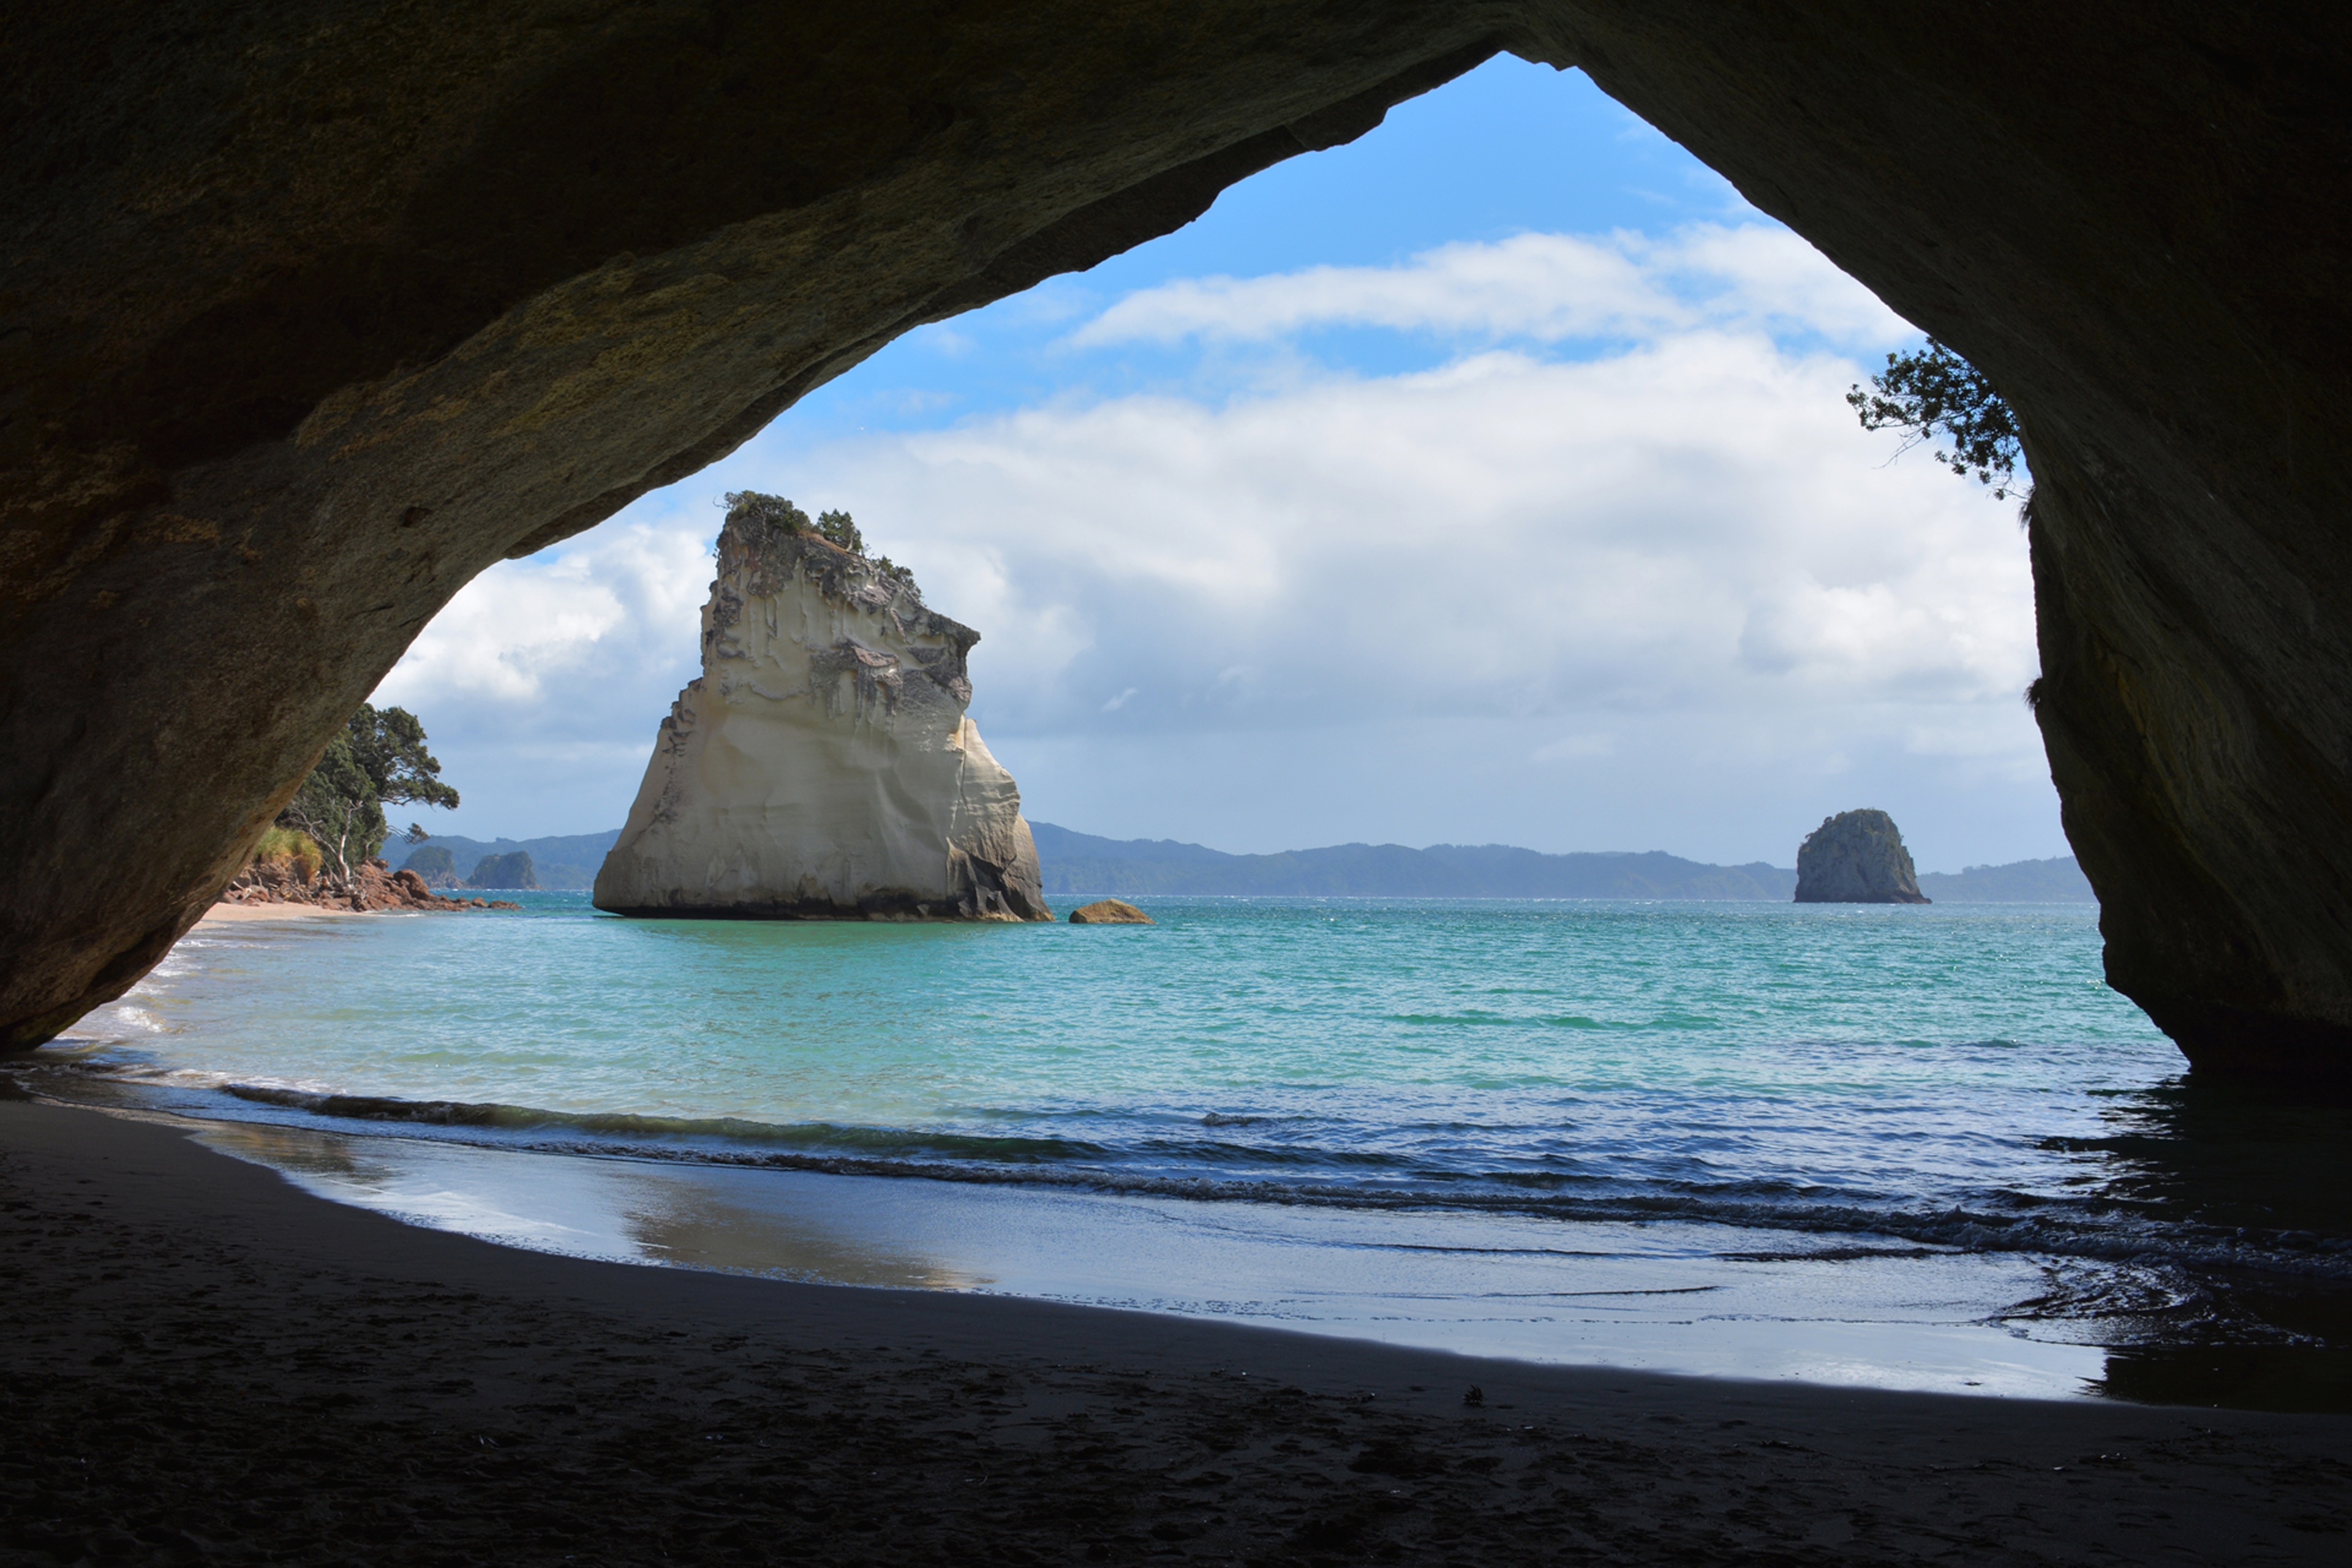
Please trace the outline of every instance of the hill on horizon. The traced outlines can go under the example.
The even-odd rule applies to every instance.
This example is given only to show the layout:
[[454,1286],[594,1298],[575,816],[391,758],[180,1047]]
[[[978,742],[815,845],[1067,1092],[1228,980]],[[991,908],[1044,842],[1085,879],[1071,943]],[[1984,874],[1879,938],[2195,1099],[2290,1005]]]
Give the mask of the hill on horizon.
[[1395,845],[1352,844],[1264,855],[1234,855],[1171,840],[1115,840],[1075,832],[1052,824],[1034,823],[1047,895],[1081,893],[1475,898],[1564,898],[1708,900],[1787,900],[1794,894],[1795,872],[1759,862],[1736,867],[1709,866],[1657,851],[1549,855],[1507,846],[1434,846],[1419,849]]
[[[1788,901],[1793,897],[1796,871],[1762,862],[1724,867],[1686,859],[1660,851],[1549,854],[1507,846],[1343,845],[1263,855],[1236,855],[1178,840],[1111,839],[1033,821],[1047,896],[1143,895],[1602,899]],[[1937,902],[2096,901],[2075,860],[2068,857],[1919,874],[1920,889]],[[586,890],[621,829],[600,833],[483,841],[459,836],[436,836],[425,842],[447,849],[462,880],[490,855],[528,851],[543,889]]]
[[470,879],[485,858],[520,851],[529,853],[539,887],[549,889],[579,890],[589,889],[605,854],[619,838],[620,827],[598,833],[544,837],[522,840],[501,837],[487,842],[461,836],[434,836],[414,847],[394,843],[386,844],[384,855],[396,869],[405,867],[408,857],[429,846],[447,849],[460,882]]

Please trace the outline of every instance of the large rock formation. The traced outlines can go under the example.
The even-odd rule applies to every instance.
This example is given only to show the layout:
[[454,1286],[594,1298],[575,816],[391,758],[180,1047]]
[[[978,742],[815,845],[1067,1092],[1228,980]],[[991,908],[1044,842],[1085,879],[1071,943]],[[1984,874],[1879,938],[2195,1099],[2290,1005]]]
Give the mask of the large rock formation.
[[33,1044],[131,984],[210,903],[330,736],[448,596],[490,562],[561,539],[723,454],[797,397],[897,335],[1167,231],[1266,163],[1361,134],[1391,105],[1505,48],[1591,76],[1992,378],[2018,408],[2039,489],[2032,527],[2043,668],[2037,705],[2073,843],[2103,902],[2110,975],[2207,1068],[2352,1074],[2352,294],[2347,101],[2352,7],[1994,1],[1956,10],[1829,0],[1085,0],[943,7],[908,0],[432,0],[319,8],[270,0],[101,3],[12,15],[5,66],[0,300],[0,1044]]
[[1913,861],[1891,816],[1877,809],[1858,809],[1830,816],[1801,843],[1797,858],[1798,881],[1793,897],[1795,902],[1845,902],[1924,904],[1932,901],[1920,890]]
[[748,505],[732,509],[718,542],[718,574],[702,619],[703,675],[686,688],[665,720],[629,819],[594,880],[595,906],[620,913],[767,918],[1047,919],[1035,848],[1013,779],[987,750],[966,710],[971,695],[965,658],[979,634],[927,607],[905,576]]

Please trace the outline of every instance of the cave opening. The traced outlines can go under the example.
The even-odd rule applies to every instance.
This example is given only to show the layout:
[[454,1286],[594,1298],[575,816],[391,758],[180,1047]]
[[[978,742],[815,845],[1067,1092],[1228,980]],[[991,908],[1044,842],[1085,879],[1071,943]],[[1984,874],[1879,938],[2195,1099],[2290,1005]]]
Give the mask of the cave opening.
[[1038,819],[1112,837],[1178,838],[1251,853],[1349,841],[1515,843],[1545,851],[1663,849],[1706,862],[1790,864],[1797,837],[1831,810],[1885,805],[1928,869],[2066,855],[2038,734],[2016,695],[2034,673],[2030,581],[2012,510],[1856,427],[1840,395],[1917,332],[1703,163],[1601,92],[1587,76],[1502,56],[1402,105],[1358,141],[1287,159],[1226,189],[1199,219],[1092,267],[908,334],[808,395],[734,454],[536,556],[491,567],[439,616],[377,693],[424,714],[469,807],[432,826],[480,839],[592,833],[618,825],[655,722],[692,672],[719,497],[751,489],[853,510],[878,545],[917,567],[933,605],[977,627],[974,710]]
[[[305,38],[306,69],[215,33],[134,17],[97,53],[69,17],[29,26],[10,195],[37,238],[13,258],[9,336],[5,858],[19,897],[5,928],[5,1040],[28,1048],[138,981],[211,904],[332,733],[456,593],[493,563],[565,540],[740,447],[803,396],[902,335],[1179,229],[1249,174],[1359,138],[1386,112],[1503,53],[1578,68],[1994,382],[2018,412],[2036,484],[2028,533],[2039,666],[2033,710],[2070,844],[2101,900],[2106,973],[2205,1069],[2335,1079],[2352,1055],[2352,811],[2347,811],[2344,509],[2344,213],[2312,196],[2344,183],[2331,86],[2347,25],[2330,13],[2178,13],[2121,36],[2098,14],[2013,8],[1962,19],[1763,5],[1731,13],[1539,3],[1465,9],[1396,0],[1373,8],[1065,7],[1029,31],[990,13],[851,8],[632,7],[554,27],[523,13],[474,16],[422,43],[350,28]],[[1552,660],[1528,628],[1598,627],[1643,596],[1698,604],[1714,590],[1644,557],[1657,518],[1597,538],[1643,572],[1560,578],[1531,610],[1528,552],[1478,525],[1543,498],[1478,498],[1511,431],[1573,435],[1622,460],[1641,444],[1606,438],[1642,405],[1632,385],[1603,387],[1574,420],[1507,387],[1454,444],[1451,489],[1411,498],[1407,548],[1373,550],[1395,463],[1440,426],[1410,408],[1334,462],[1360,493],[1323,520],[1358,548],[1302,560],[1233,491],[1159,525],[1134,564],[1076,551],[1066,572],[1124,573],[1148,609],[1227,576],[1217,631],[1296,581],[1330,589],[1287,613],[1307,629],[1164,689],[1087,658],[1093,628],[1039,612],[1101,723],[1227,714],[1191,747],[1232,791],[1280,800],[1280,781],[1238,776],[1207,737],[1373,705],[1385,720],[1425,710],[1414,693],[1458,689],[1525,762],[1635,777],[1642,747],[1544,687],[1654,710],[1708,647],[1758,687],[1858,668],[1908,700],[1983,663],[1982,616],[1916,611],[1865,570],[1890,531],[1858,527],[1842,574],[1782,571],[1783,604],[1726,605],[1706,637],[1617,637],[1614,662]],[[1488,384],[1537,355],[1505,340],[1414,375],[1344,364],[1330,335],[1314,353],[1264,355],[1255,402],[1213,401],[1135,442],[1164,464],[1287,394]],[[1382,293],[1354,266],[1160,295],[1157,330],[1212,297],[1313,316]],[[1325,772],[1351,781],[1420,765],[1474,799],[1462,736],[1397,731],[1378,756],[1331,754]],[[1791,468],[1793,424],[1700,417],[1694,431],[1746,430],[1758,451],[1685,440],[1673,476],[1688,488],[1738,459]],[[1904,742],[1961,781],[1999,740],[1922,723]],[[1727,711],[1832,770],[1853,761],[1749,700]],[[1853,647],[1907,622],[1950,654],[1941,669]],[[1311,475],[1297,422],[1261,421],[1270,467]],[[1138,291],[1068,334],[1148,336]],[[1730,765],[1685,735],[1669,784]],[[945,513],[882,500],[877,537]],[[1655,270],[1674,250],[1602,245],[1602,261]],[[1309,652],[1437,650],[1336,669]],[[1682,262],[1758,282],[1722,252],[1685,246]],[[1609,363],[1671,369],[1668,335]],[[1822,401],[1787,377],[1769,399],[1788,416]],[[1833,511],[1801,463],[1777,489]],[[1420,585],[1403,609],[1371,607],[1381,582]],[[527,687],[541,672],[520,656],[486,677]],[[1717,363],[1688,383],[1719,395],[1742,384]],[[1794,528],[1747,507],[1741,538]],[[921,433],[935,451],[976,435],[967,425]],[[1019,467],[1020,454],[978,454],[971,475]],[[1148,513],[1151,487],[1129,481],[1118,504]],[[1140,413],[1140,391],[1092,405]],[[1010,716],[1022,747],[1046,726]]]

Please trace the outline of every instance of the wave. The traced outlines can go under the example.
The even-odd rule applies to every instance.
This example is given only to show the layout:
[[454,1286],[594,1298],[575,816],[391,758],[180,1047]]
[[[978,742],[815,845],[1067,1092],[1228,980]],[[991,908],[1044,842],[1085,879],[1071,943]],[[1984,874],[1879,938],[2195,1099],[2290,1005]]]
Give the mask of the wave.
[[[2315,1236],[2310,1230],[2198,1224],[2106,1193],[2073,1197],[1989,1190],[1968,1203],[1932,1207],[1786,1180],[1651,1181],[1569,1173],[1436,1168],[1398,1153],[1237,1143],[1226,1138],[1143,1137],[1124,1147],[1094,1140],[808,1122],[559,1110],[505,1103],[409,1100],[184,1074],[152,1075],[63,1064],[45,1072],[70,1100],[72,1080],[120,1093],[166,1090],[173,1110],[221,1117],[222,1101],[411,1136],[457,1137],[551,1153],[976,1184],[1040,1185],[1128,1195],[1389,1212],[1474,1212],[1575,1223],[1687,1224],[1801,1237],[1880,1239],[1759,1248],[1751,1240],[1719,1254],[1729,1260],[1835,1261],[1932,1253],[1998,1253],[2352,1284],[2352,1238]],[[1283,1119],[1208,1114],[1198,1123],[1221,1130]]]
[[876,1128],[823,1122],[779,1124],[733,1118],[661,1117],[635,1113],[567,1112],[494,1102],[422,1101],[229,1082],[221,1091],[241,1100],[303,1110],[334,1119],[529,1132],[560,1129],[631,1142],[713,1139],[740,1143],[817,1149],[830,1147],[870,1156],[930,1157],[1009,1163],[1031,1163],[1108,1156],[1108,1148],[1081,1140],[978,1135]]

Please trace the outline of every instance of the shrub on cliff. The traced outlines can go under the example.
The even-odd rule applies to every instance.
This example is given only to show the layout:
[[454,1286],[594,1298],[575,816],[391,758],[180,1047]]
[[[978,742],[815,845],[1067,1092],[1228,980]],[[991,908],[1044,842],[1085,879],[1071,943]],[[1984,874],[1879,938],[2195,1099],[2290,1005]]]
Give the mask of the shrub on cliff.
[[[865,559],[866,543],[851,514],[839,509],[822,511],[813,522],[805,512],[786,498],[758,492],[729,492],[725,498],[729,524],[755,521],[793,531],[811,533]],[[878,574],[919,598],[921,595],[911,571],[882,556],[869,559]]]
[[457,790],[437,778],[442,766],[425,749],[426,735],[415,715],[397,707],[378,710],[364,703],[331,742],[278,819],[278,826],[300,830],[311,839],[338,875],[348,879],[353,868],[376,855],[390,832],[383,809],[385,804],[419,803],[453,808],[460,803]]
[[1903,449],[1942,438],[1951,445],[1936,452],[1936,458],[1964,478],[1973,472],[1982,484],[1996,485],[1995,497],[2004,499],[2015,485],[2015,471],[2022,458],[2019,426],[2012,409],[1991,383],[1962,357],[1932,338],[1924,349],[1886,355],[1887,370],[1873,377],[1871,393],[1855,384],[1846,397],[1866,430],[1899,429],[1908,437]]
[[786,498],[759,492],[728,492],[725,498],[727,521],[730,526],[757,521],[790,531],[814,531],[814,527],[807,514]]
[[846,510],[833,510],[821,512],[816,520],[815,531],[822,537],[853,553],[864,555],[865,548],[862,534]]
[[290,828],[273,826],[264,832],[252,855],[253,864],[283,866],[299,881],[307,883],[316,878],[323,864],[322,854],[318,845],[306,834]]

